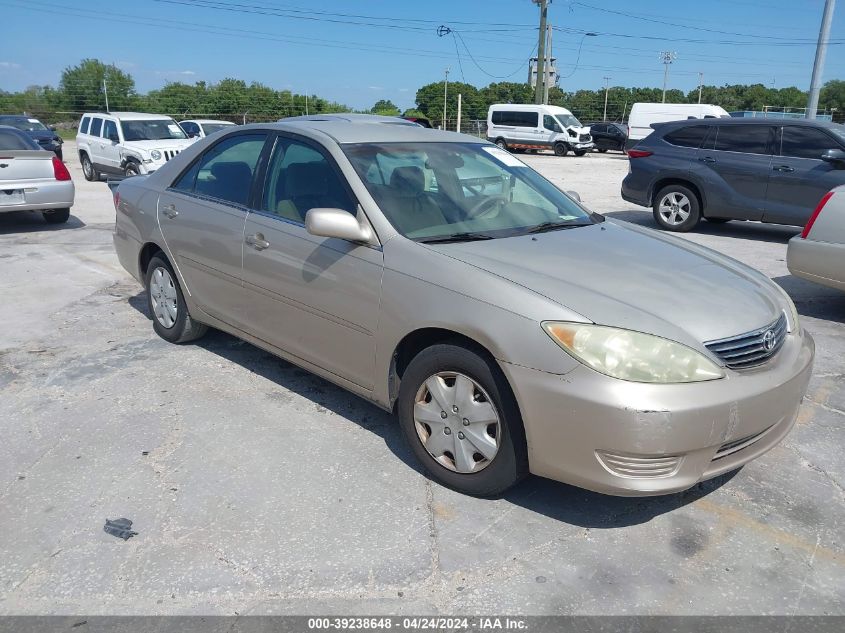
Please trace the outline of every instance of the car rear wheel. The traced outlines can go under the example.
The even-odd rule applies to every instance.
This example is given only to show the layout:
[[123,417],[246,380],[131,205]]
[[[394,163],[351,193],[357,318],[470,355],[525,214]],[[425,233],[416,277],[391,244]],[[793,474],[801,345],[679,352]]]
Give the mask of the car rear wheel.
[[495,143],[499,148],[504,150],[506,151],[508,150],[508,146],[506,142],[503,138],[498,138],[495,142]]
[[70,215],[70,211],[69,207],[64,209],[60,209],[46,210],[42,212],[42,216],[47,223],[54,224],[59,224],[66,223],[69,219]]
[[522,422],[514,397],[501,370],[474,349],[458,344],[437,344],[422,351],[413,359],[402,377],[398,403],[400,424],[413,452],[433,478],[444,485],[467,494],[482,496],[499,495],[528,474],[528,463]]
[[172,343],[182,343],[198,339],[206,333],[208,327],[192,319],[188,312],[184,297],[172,267],[165,259],[157,255],[152,258],[148,266],[146,277],[147,298],[154,329],[159,336]]
[[605,153],[609,150],[606,148],[599,148],[596,150],[600,153]]
[[564,143],[556,143],[554,146],[554,152],[556,156],[566,156],[569,150],[568,146]]
[[83,153],[81,156],[81,163],[84,176],[86,180],[91,181],[95,181],[99,179],[99,175],[90,160],[87,154]]
[[654,198],[653,213],[656,221],[660,227],[666,230],[677,232],[686,232],[692,230],[700,222],[700,207],[697,196],[688,188],[681,185],[669,185],[660,190]]
[[574,154],[579,157],[586,155],[587,151],[588,150],[576,150],[575,149]]

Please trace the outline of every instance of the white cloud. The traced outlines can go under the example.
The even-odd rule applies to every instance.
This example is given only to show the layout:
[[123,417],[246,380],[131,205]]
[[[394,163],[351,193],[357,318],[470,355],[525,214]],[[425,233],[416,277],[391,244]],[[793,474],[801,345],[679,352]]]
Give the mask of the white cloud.
[[376,91],[380,91],[384,89],[382,86],[369,86],[369,89],[372,90]]
[[21,65],[17,63],[13,62],[4,61],[0,61],[0,69],[17,69],[21,68]]
[[176,75],[185,76],[192,76],[196,75],[196,72],[191,70],[181,70],[183,71],[167,70],[163,71],[158,69],[154,74],[161,76],[172,76]]
[[399,87],[398,92],[403,93],[408,92],[411,90],[408,88],[400,88]]

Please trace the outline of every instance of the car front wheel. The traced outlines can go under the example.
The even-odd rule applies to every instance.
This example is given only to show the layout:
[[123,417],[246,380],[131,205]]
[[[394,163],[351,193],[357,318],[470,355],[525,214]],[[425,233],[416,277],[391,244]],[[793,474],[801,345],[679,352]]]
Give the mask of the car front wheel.
[[581,157],[587,154],[587,150],[575,150],[574,152],[575,156]]
[[700,220],[700,207],[697,196],[688,188],[681,185],[669,185],[660,190],[654,198],[653,213],[656,222],[663,229],[676,232],[687,232],[696,227]]
[[124,176],[129,177],[136,176],[140,174],[140,169],[137,163],[130,161],[126,165],[124,169]]
[[446,486],[467,494],[482,496],[498,495],[514,485],[528,473],[528,462],[522,421],[513,395],[499,367],[470,347],[456,344],[437,344],[422,351],[413,359],[402,377],[398,405],[400,424],[413,452],[434,479]]
[[554,146],[554,155],[562,157],[567,155],[569,148],[565,143],[556,143]]
[[159,336],[172,343],[183,343],[197,339],[204,335],[207,330],[207,326],[192,319],[188,312],[184,297],[175,274],[168,261],[160,256],[154,256],[149,263],[146,276],[146,285],[149,310],[152,317],[154,329]]

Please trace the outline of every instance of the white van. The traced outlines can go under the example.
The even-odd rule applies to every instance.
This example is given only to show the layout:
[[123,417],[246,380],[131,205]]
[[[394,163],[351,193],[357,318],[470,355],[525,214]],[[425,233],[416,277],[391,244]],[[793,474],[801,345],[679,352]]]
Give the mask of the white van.
[[628,122],[629,128],[629,134],[626,149],[632,146],[652,132],[651,124],[678,120],[716,118],[730,117],[729,113],[720,106],[708,104],[678,104],[656,103],[634,103],[631,109]]
[[565,156],[571,149],[577,156],[582,156],[595,147],[588,127],[583,126],[577,118],[567,109],[550,105],[494,104],[489,107],[487,123],[487,138],[503,149],[521,151],[529,149],[551,149],[559,156]]

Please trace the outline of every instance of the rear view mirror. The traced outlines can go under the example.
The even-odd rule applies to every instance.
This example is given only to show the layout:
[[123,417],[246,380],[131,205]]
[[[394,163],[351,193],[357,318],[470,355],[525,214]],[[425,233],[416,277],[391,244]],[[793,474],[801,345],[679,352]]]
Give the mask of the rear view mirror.
[[823,153],[820,159],[831,164],[838,168],[845,168],[845,151],[838,149],[830,149]]
[[362,242],[369,243],[373,236],[371,228],[367,225],[362,225],[354,215],[347,211],[335,208],[313,208],[307,212],[305,220],[306,230],[312,235],[330,238],[335,238],[353,242]]

